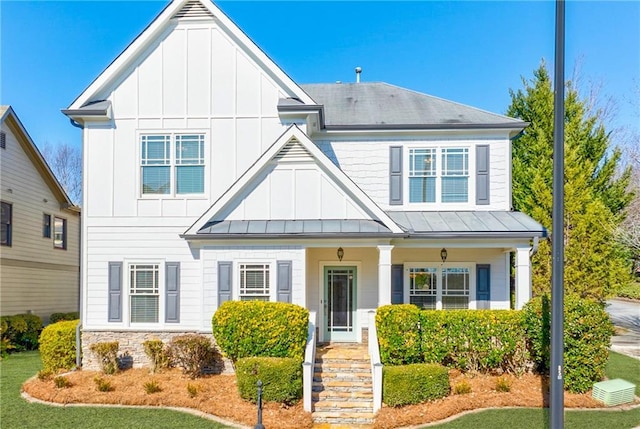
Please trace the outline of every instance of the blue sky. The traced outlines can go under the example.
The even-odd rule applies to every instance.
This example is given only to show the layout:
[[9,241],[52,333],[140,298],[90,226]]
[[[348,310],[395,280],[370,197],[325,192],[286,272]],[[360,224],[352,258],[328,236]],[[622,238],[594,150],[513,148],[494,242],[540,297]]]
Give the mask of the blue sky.
[[[362,81],[382,81],[503,114],[510,102],[509,90],[522,88],[522,77],[530,78],[543,57],[553,71],[555,2],[549,1],[436,2],[432,1],[394,2],[372,1],[343,2],[331,1],[294,1],[276,2],[222,1],[217,3],[276,63],[298,83],[355,81],[354,66],[363,67]],[[81,134],[61,113],[122,50],[137,36],[165,5],[167,1],[88,1],[1,1],[0,5],[0,104],[11,104],[38,145],[63,143],[80,144]],[[566,1],[566,77],[571,78],[578,62],[583,86],[590,81],[602,84],[601,95],[616,99],[617,113],[608,124],[610,129],[625,127],[640,133],[640,1],[624,2]]]

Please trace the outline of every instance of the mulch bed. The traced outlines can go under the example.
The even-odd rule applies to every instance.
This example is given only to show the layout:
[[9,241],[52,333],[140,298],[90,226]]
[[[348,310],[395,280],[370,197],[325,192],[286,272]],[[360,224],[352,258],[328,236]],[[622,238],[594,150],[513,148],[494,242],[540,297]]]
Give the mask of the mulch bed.
[[[150,374],[148,369],[130,369],[113,376],[106,376],[94,371],[75,371],[64,376],[72,383],[71,387],[57,389],[51,380],[44,381],[34,378],[24,384],[23,390],[33,397],[41,400],[65,404],[83,403],[96,404],[166,406],[193,408],[235,422],[252,427],[256,421],[256,405],[240,399],[234,375],[214,375],[192,380],[185,376],[177,369],[170,369],[158,374]],[[452,369],[450,375],[452,391],[454,386],[464,380],[471,386],[471,393],[457,395],[452,394],[446,398],[422,404],[395,408],[383,406],[376,417],[375,429],[388,429],[438,421],[465,411],[491,407],[542,407],[548,405],[548,385],[541,376],[528,374],[518,377],[504,374],[510,385],[510,392],[496,392],[497,376],[464,374]],[[286,406],[276,403],[264,403],[263,422],[265,426],[286,429],[312,428],[311,414],[304,412],[301,401],[293,406]],[[603,405],[592,399],[589,392],[581,395],[565,393],[565,407],[570,408],[596,408]],[[97,392],[94,379],[97,375],[109,381],[114,389],[110,392]],[[146,393],[144,383],[156,380],[163,391],[151,394]],[[197,387],[197,394],[191,398],[187,389],[188,384]]]

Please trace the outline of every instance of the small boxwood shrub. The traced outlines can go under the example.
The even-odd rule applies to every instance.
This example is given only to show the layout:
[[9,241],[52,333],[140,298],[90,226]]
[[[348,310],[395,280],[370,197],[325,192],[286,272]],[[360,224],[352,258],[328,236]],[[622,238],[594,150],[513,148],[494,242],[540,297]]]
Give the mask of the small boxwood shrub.
[[6,352],[11,351],[18,351],[33,350],[38,348],[38,340],[43,328],[42,319],[36,315],[30,314],[16,314],[18,315],[4,316],[0,317],[0,339],[2,340],[3,348]]
[[383,366],[383,402],[388,405],[394,407],[412,404],[416,404],[431,400],[442,398],[447,396],[450,390],[449,381],[449,376],[447,368],[438,364],[409,364],[411,365],[391,366]]
[[376,315],[376,324],[380,349],[381,360],[384,365],[399,365],[422,362],[421,348],[420,319],[420,310],[415,305],[407,304],[402,305],[389,305],[378,308]]
[[116,342],[101,342],[90,345],[90,350],[95,354],[99,361],[100,366],[103,373],[109,375],[117,373],[119,368],[117,355],[119,348],[119,342],[115,341]]
[[[601,304],[573,295],[566,295],[564,301],[564,381],[565,389],[573,393],[583,393],[589,390],[595,382],[602,380],[609,353],[610,339],[614,332],[613,326],[606,312]],[[551,302],[549,296],[545,295],[534,298],[525,305],[524,311],[525,315],[524,319],[529,347],[539,370],[543,372],[549,371],[550,363],[550,316]]]
[[205,365],[213,359],[213,349],[209,338],[202,335],[194,334],[178,336],[173,338],[170,345],[170,354],[174,362],[183,369],[183,373],[194,379],[200,375]]
[[62,369],[71,369],[75,367],[76,353],[76,330],[79,320],[65,321],[52,324],[43,329],[39,339],[40,345],[39,349],[40,351],[44,371],[56,372]]
[[307,309],[293,304],[277,302],[249,301],[227,301],[220,306],[213,316],[213,334],[217,344],[225,355],[234,362],[241,358],[258,356],[269,357],[288,357],[302,360],[307,338],[309,313]]
[[151,373],[157,373],[170,366],[171,361],[170,354],[170,349],[164,344],[162,340],[156,339],[144,341],[143,346],[145,353],[151,362],[152,366]]
[[236,375],[239,392],[242,398],[253,402],[257,402],[257,383],[259,379],[262,383],[262,400],[293,404],[302,397],[302,360],[293,358],[255,357],[240,358],[236,363]]
[[61,321],[69,321],[79,319],[79,312],[58,312],[56,313],[52,313],[49,318],[49,323],[55,323]]

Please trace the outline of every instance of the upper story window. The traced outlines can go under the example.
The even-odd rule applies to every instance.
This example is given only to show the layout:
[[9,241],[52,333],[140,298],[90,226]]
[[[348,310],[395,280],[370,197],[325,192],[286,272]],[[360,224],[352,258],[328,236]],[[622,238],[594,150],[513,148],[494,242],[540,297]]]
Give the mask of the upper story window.
[[253,300],[270,301],[270,264],[261,263],[259,264],[247,264],[241,263],[239,265],[240,277],[240,283],[239,292],[240,300]]
[[171,195],[198,194],[204,193],[204,134],[169,134],[167,135],[141,135],[141,194],[146,195],[150,194]]
[[59,217],[54,217],[54,248],[63,249],[67,249],[67,220]]
[[43,223],[42,232],[43,238],[51,238],[51,215],[49,214],[43,214]]
[[434,203],[438,202],[447,203],[466,203],[469,199],[469,148],[411,148],[409,152],[409,203]]
[[11,246],[12,242],[12,204],[5,202],[0,202],[0,245],[7,246]]

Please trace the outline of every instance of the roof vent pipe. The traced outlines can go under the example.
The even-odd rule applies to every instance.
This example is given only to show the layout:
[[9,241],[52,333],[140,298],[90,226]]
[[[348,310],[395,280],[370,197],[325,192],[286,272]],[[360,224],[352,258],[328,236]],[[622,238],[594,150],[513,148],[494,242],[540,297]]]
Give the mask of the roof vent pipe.
[[362,68],[361,67],[357,67],[355,68],[356,76],[356,83],[360,83],[360,77],[362,70]]

